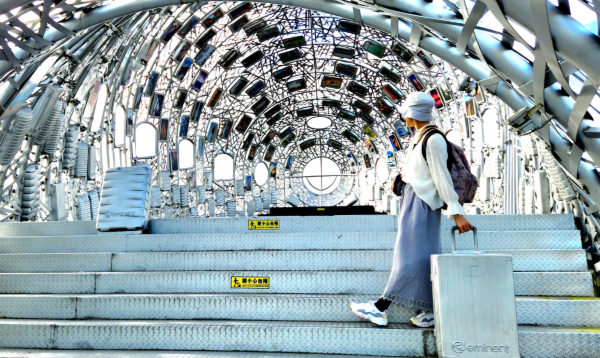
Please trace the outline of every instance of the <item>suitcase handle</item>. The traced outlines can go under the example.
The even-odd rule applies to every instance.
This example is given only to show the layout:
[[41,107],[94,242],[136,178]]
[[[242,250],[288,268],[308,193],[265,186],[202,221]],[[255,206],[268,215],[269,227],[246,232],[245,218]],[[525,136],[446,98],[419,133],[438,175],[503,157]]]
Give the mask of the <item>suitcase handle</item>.
[[[452,240],[452,253],[456,252],[456,237],[455,232],[459,229],[458,226],[454,226],[451,228]],[[474,248],[476,253],[480,252],[479,251],[478,247],[478,243],[477,228],[473,226]]]

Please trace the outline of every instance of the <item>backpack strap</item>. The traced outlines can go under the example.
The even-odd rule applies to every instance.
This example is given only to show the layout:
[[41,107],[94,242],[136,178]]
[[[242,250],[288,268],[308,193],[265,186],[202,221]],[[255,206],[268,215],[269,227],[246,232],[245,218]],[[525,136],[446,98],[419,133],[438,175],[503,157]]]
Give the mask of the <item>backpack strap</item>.
[[427,125],[416,141],[413,146],[413,148],[422,140],[425,135],[429,133],[429,131],[437,129],[437,126],[433,125],[435,126]]
[[447,170],[451,171],[454,160],[452,153],[453,148],[443,133],[439,129],[434,127],[434,128],[428,130],[423,134],[422,139],[423,142],[421,147],[422,155],[427,163],[426,149],[429,138],[434,134],[440,134],[444,139],[446,143],[448,156],[447,161]]

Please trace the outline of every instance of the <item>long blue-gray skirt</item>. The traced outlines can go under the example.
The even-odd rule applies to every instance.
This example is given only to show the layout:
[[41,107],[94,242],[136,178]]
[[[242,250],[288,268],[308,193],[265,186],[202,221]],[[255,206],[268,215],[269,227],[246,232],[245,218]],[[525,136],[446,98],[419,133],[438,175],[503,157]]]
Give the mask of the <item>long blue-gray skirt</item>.
[[423,310],[429,312],[433,311],[432,285],[430,279],[430,259],[432,255],[441,253],[441,242],[440,231],[441,209],[433,210],[416,195],[411,185],[405,184],[401,198],[398,219],[398,231],[393,258],[393,267],[386,287],[382,297],[394,303]]

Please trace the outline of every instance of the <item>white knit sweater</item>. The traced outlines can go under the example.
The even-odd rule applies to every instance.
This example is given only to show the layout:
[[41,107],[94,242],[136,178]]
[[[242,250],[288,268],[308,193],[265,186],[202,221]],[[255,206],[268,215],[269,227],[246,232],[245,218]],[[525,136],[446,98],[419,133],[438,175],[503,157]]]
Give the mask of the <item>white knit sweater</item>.
[[[431,209],[435,210],[441,207],[446,203],[448,207],[445,214],[451,215],[458,214],[465,215],[464,208],[458,203],[458,196],[454,189],[453,182],[447,167],[447,162],[448,156],[446,143],[443,137],[439,134],[432,134],[428,141],[426,151],[427,161],[423,158],[422,151],[422,141],[419,142],[409,154],[405,165],[402,171],[402,177],[403,181],[411,185],[419,198],[429,205]],[[425,127],[415,135],[413,141],[417,141]]]

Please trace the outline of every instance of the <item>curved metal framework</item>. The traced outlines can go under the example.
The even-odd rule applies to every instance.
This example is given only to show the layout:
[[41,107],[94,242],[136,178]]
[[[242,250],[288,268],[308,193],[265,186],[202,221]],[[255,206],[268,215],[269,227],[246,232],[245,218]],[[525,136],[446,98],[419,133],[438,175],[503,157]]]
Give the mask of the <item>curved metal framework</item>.
[[[214,205],[212,189],[221,189],[237,213],[245,210],[244,204],[265,193],[277,194],[277,205],[284,205],[292,193],[307,205],[336,205],[353,192],[361,194],[361,203],[375,200],[383,211],[391,207],[379,193],[386,183],[375,178],[369,158],[388,160],[389,136],[395,136],[396,103],[386,108],[384,86],[390,82],[405,93],[415,90],[408,78],[412,72],[421,77],[426,90],[435,89],[448,101],[439,114],[439,124],[455,132],[484,179],[477,207],[485,212],[535,212],[570,210],[558,178],[566,175],[586,196],[575,210],[597,215],[593,201],[600,202],[597,162],[600,158],[598,112],[593,108],[600,76],[598,31],[578,22],[563,5],[542,0],[378,1],[281,0],[252,3],[251,10],[231,13],[244,2],[210,3],[183,0],[107,1],[18,1],[0,6],[0,79],[2,153],[21,149],[0,167],[4,218],[24,218],[21,202],[28,187],[22,175],[40,170],[44,177],[41,213],[29,218],[51,219],[51,185],[64,184],[73,217],[79,217],[77,196],[100,187],[104,169],[143,161],[151,164],[163,196],[154,213],[170,216],[205,215],[225,216],[226,206]],[[318,154],[333,158],[341,166],[343,186],[324,196],[313,196],[302,183],[302,167]],[[543,107],[533,118],[536,140],[522,142],[501,123],[514,111],[540,103]],[[145,122],[158,129],[157,155],[137,155],[136,147],[144,145],[137,130]],[[224,152],[234,157],[234,178],[214,181],[213,157]],[[540,170],[559,165],[565,170],[550,178],[550,202],[538,204],[527,191],[544,190]],[[265,187],[243,185],[259,161],[278,167]],[[478,82],[479,94],[472,100],[460,86],[464,74]],[[60,129],[48,108],[58,99],[62,101],[66,120]],[[251,27],[276,26],[280,35],[260,41]],[[393,48],[399,44],[426,61],[402,61]],[[307,121],[318,116],[330,118],[333,125],[320,131],[309,127]],[[174,203],[175,189],[191,190],[189,206]],[[340,89],[320,86],[324,75],[341,76]],[[178,168],[181,157],[190,158],[190,139],[194,145],[193,168]],[[357,65],[356,76],[339,70],[341,62]],[[340,17],[361,26],[358,34],[340,24]],[[294,74],[277,80],[272,72],[288,67]],[[101,88],[109,89],[105,107],[96,103]],[[251,96],[244,92],[261,80],[265,88]],[[402,148],[388,161],[396,167],[401,164]],[[24,108],[33,108],[32,124],[27,128]],[[286,58],[282,52],[300,50],[299,58]],[[538,148],[553,155],[537,162]],[[353,121],[343,117],[340,110],[358,115]],[[411,135],[396,139],[404,149]],[[494,29],[484,20],[491,16],[498,25]],[[215,34],[205,43],[202,38],[212,30]],[[56,136],[61,139],[55,148],[50,142]],[[352,130],[359,140],[343,133]],[[218,8],[223,14],[212,22]],[[384,67],[399,75],[383,73]],[[230,55],[234,62],[220,61]],[[286,170],[290,156],[295,162]],[[200,116],[197,103],[204,103]]]

